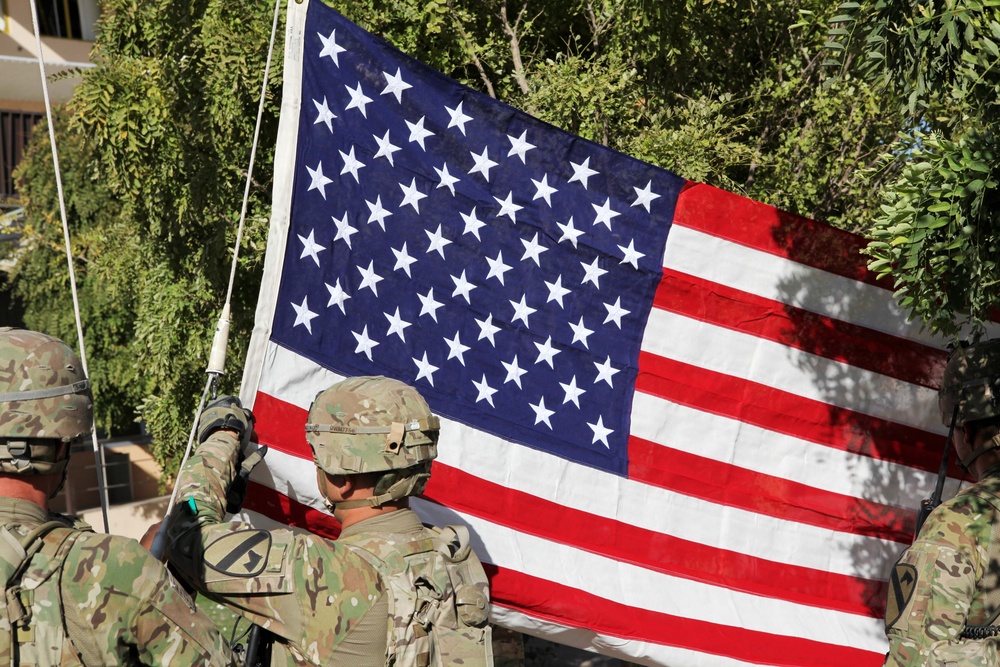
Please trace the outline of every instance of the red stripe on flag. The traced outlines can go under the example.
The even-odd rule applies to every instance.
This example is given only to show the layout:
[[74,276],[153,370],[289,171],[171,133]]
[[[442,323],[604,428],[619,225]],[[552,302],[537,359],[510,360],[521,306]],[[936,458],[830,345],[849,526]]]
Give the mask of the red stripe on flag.
[[884,283],[876,283],[875,274],[869,272],[860,257],[860,251],[868,244],[864,238],[813,220],[801,217],[714,187],[700,183],[687,185],[680,194],[675,210],[673,224],[696,230],[845,277],[885,288]]
[[654,302],[655,307],[706,322],[759,337],[866,370],[934,389],[939,387],[948,352],[821,315],[665,268]]
[[[930,472],[938,471],[946,437],[782,391],[771,386],[727,375],[641,351],[636,386],[637,390],[707,413],[719,415],[843,451],[918,468]],[[953,477],[960,478],[964,475],[953,465],[951,472]]]
[[563,625],[585,628],[600,634],[642,641],[723,656],[756,664],[786,667],[845,667],[875,667],[882,664],[884,656],[875,652],[788,636],[777,635],[651,611],[609,601],[589,593],[515,571],[486,564],[491,581],[491,596],[496,604]]
[[884,612],[885,586],[882,582],[781,563],[709,546],[578,510],[475,477],[457,469],[435,462],[431,479],[422,497],[448,507],[516,530],[658,572],[791,602],[880,618]]
[[[913,536],[917,513],[893,506],[828,491],[674,449],[632,436],[629,443],[629,478],[689,496],[786,520],[809,524],[832,530],[887,539],[909,544]],[[884,603],[879,596],[879,609]]]
[[339,536],[341,529],[339,522],[333,517],[294,500],[276,490],[250,480],[243,508],[258,513],[290,526],[300,528],[329,539],[335,539]]
[[312,460],[312,451],[305,438],[305,427],[308,411],[274,397],[258,390],[255,397],[253,411],[258,418],[255,428],[255,432],[260,443],[300,458]]

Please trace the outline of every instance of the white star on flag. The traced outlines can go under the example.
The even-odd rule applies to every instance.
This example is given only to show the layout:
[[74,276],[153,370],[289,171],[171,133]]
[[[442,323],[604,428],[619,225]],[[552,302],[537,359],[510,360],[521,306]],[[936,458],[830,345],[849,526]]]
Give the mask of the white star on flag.
[[489,314],[485,320],[475,320],[476,324],[480,327],[480,332],[478,340],[488,339],[495,349],[496,345],[495,334],[500,331],[500,327],[494,326],[492,314]]
[[497,393],[498,390],[491,388],[487,382],[485,374],[484,373],[480,382],[472,381],[478,392],[476,400],[477,403],[481,401],[485,400],[489,403],[491,407],[495,407],[492,396]]
[[456,108],[452,109],[452,108],[445,107],[450,116],[448,128],[455,127],[459,128],[464,137],[466,133],[465,124],[475,119],[464,114],[462,110],[463,103],[460,101]]
[[550,368],[554,370],[554,356],[561,351],[553,347],[551,343],[552,339],[551,334],[544,344],[534,343],[539,353],[535,363],[536,365],[543,362],[547,363]]
[[511,306],[514,308],[514,314],[511,321],[512,322],[519,320],[523,321],[526,328],[529,327],[528,318],[531,314],[535,313],[536,309],[529,307],[526,303],[526,296],[522,295],[520,302],[510,301]]
[[391,212],[383,208],[380,195],[379,195],[374,203],[366,201],[367,206],[369,207],[370,213],[368,223],[377,222],[384,232],[385,226],[384,219],[392,215]]
[[445,305],[444,304],[435,300],[433,294],[433,288],[431,288],[426,295],[420,295],[418,292],[418,298],[421,300],[422,307],[418,317],[426,314],[431,316],[431,318],[437,323],[437,318],[436,311]]
[[325,57],[329,57],[339,69],[339,62],[338,58],[339,54],[345,52],[346,49],[338,45],[335,40],[335,36],[336,30],[333,30],[330,35],[326,37],[320,33],[317,33],[323,45],[323,47],[319,55],[320,58]]
[[310,335],[312,333],[311,326],[311,322],[318,314],[309,310],[307,301],[307,297],[303,297],[303,300],[301,304],[295,304],[294,302],[291,304],[296,313],[296,317],[293,326],[304,325]]
[[367,326],[366,324],[360,334],[352,331],[352,334],[357,342],[357,346],[354,351],[357,354],[364,353],[371,362],[372,358],[372,349],[380,344],[368,337]]
[[547,180],[547,174],[543,176],[541,181],[530,179],[536,188],[536,192],[533,197],[533,201],[542,198],[551,208],[551,195],[559,191],[555,188],[549,186]]
[[393,248],[392,250],[397,260],[394,266],[394,270],[398,270],[402,269],[408,277],[412,277],[410,271],[410,266],[418,261],[407,253],[407,244],[404,240],[402,247],[398,250]]
[[457,358],[463,367],[465,366],[464,353],[472,348],[461,343],[460,338],[460,332],[456,332],[454,339],[444,339],[449,348],[449,353],[447,359]]
[[322,103],[312,100],[318,112],[318,116],[314,122],[314,124],[324,123],[330,132],[333,132],[332,123],[332,119],[337,118],[329,109],[326,96],[324,96]]
[[346,105],[345,110],[358,109],[361,113],[363,117],[367,118],[366,109],[366,105],[373,101],[363,93],[360,81],[354,90],[345,85],[351,97],[351,101]]
[[325,187],[333,181],[325,176],[322,169],[322,162],[319,162],[315,170],[307,166],[306,168],[311,178],[311,182],[307,192],[315,189],[319,190],[324,200],[326,199]]
[[593,363],[598,370],[598,375],[594,382],[595,386],[598,382],[602,381],[606,382],[609,386],[614,387],[611,378],[620,371],[612,367],[610,356],[603,363],[599,364],[595,362]]
[[589,168],[590,157],[588,157],[580,164],[569,162],[574,172],[567,182],[571,183],[576,181],[581,183],[585,189],[588,189],[588,182],[590,177],[598,174],[598,172]]
[[608,314],[604,321],[604,324],[613,321],[620,330],[622,327],[621,319],[632,312],[621,307],[621,299],[619,295],[614,304],[609,304],[605,303],[604,307],[608,310]]
[[400,317],[399,307],[397,307],[394,314],[383,313],[389,323],[389,327],[386,333],[386,338],[394,334],[398,336],[401,341],[405,343],[405,329],[412,325],[411,323],[404,320]]
[[489,170],[498,165],[498,163],[488,158],[488,147],[484,147],[482,153],[478,155],[470,151],[475,164],[468,172],[470,174],[480,173],[486,181],[489,181]]
[[439,188],[446,186],[454,197],[455,193],[454,183],[455,184],[461,181],[449,173],[448,166],[446,161],[441,169],[433,168],[441,180],[441,182],[435,187]]
[[299,258],[302,259],[308,256],[312,258],[318,268],[320,264],[318,253],[327,249],[314,241],[314,230],[311,230],[307,238],[297,234],[299,240],[303,243],[303,249]]
[[606,428],[603,424],[603,417],[599,416],[597,423],[592,424],[588,422],[587,425],[593,430],[594,436],[592,444],[595,444],[599,441],[603,443],[607,449],[611,447],[607,439],[608,436],[614,432],[612,429]]
[[459,213],[465,224],[463,235],[467,233],[471,233],[475,236],[477,240],[481,241],[479,234],[479,230],[487,224],[478,219],[476,213],[476,207],[473,208],[470,214]]
[[501,285],[504,285],[504,274],[512,269],[512,267],[504,263],[502,257],[502,252],[498,251],[497,256],[494,260],[486,256],[486,260],[490,267],[487,278],[495,278],[499,281]]
[[411,85],[403,81],[400,68],[397,68],[396,75],[391,75],[387,72],[383,72],[383,75],[388,82],[386,87],[382,91],[380,95],[393,94],[399,104],[402,100],[402,92],[413,87]]
[[348,247],[351,248],[351,242],[350,237],[359,231],[348,223],[348,214],[345,210],[345,212],[341,219],[331,216],[331,218],[335,224],[337,232],[334,238],[334,243],[338,240],[344,240]]
[[527,132],[525,129],[520,136],[516,138],[509,135],[507,136],[512,146],[506,157],[510,157],[516,154],[521,160],[522,164],[526,164],[526,152],[533,149],[537,146],[526,141],[526,136]]
[[621,214],[611,209],[610,204],[610,196],[603,205],[599,206],[595,204],[591,204],[596,214],[594,222],[595,226],[599,224],[604,224],[610,232],[612,229],[611,220]]
[[380,138],[376,135],[372,135],[379,147],[379,150],[374,154],[373,158],[377,158],[382,157],[386,158],[390,165],[394,166],[393,153],[398,152],[401,148],[392,144],[390,140],[390,131],[386,130],[384,136]]
[[408,205],[412,206],[415,212],[419,213],[419,201],[427,197],[427,195],[422,193],[416,188],[415,177],[411,180],[411,184],[407,186],[401,183],[399,185],[405,195],[399,206],[401,207]]
[[556,301],[561,308],[565,308],[563,301],[563,297],[572,291],[562,286],[562,277],[560,274],[554,282],[543,281],[549,290],[549,295],[546,302]]
[[512,192],[509,192],[505,200],[501,200],[500,198],[494,196],[494,198],[501,207],[500,211],[497,213],[497,217],[506,215],[510,218],[512,222],[516,224],[516,213],[522,209],[523,207],[514,203],[512,199]]
[[324,283],[328,291],[329,291],[330,299],[327,305],[328,308],[334,305],[338,306],[343,314],[346,315],[345,302],[351,298],[341,287],[339,278],[337,279],[334,286]]
[[598,289],[600,289],[599,280],[601,276],[605,275],[608,272],[598,266],[600,257],[596,257],[590,265],[581,261],[581,265],[584,269],[585,275],[581,282],[583,284],[590,282]]
[[337,150],[344,162],[344,166],[341,171],[340,174],[350,173],[358,184],[360,182],[358,170],[365,167],[364,164],[355,158],[355,148],[353,145],[347,155],[342,151]]
[[637,196],[636,200],[632,203],[632,207],[641,205],[645,208],[647,212],[650,212],[650,205],[653,200],[660,198],[661,195],[653,193],[651,190],[651,179],[643,189],[633,186]]
[[510,363],[501,361],[502,364],[507,371],[507,375],[504,381],[504,385],[510,382],[514,382],[519,389],[522,388],[521,382],[521,378],[527,371],[520,368],[518,364],[517,355],[515,354],[513,359]]
[[586,232],[584,232],[575,228],[573,220],[573,217],[570,217],[567,223],[557,223],[557,225],[563,233],[558,242],[569,240],[572,244],[574,248],[578,248],[577,239]]
[[434,385],[433,374],[439,368],[429,363],[426,352],[424,352],[422,358],[423,359],[412,358],[413,362],[418,366],[418,372],[414,381],[418,381],[423,378],[427,379],[428,383],[432,386]]
[[549,250],[542,246],[538,241],[539,237],[539,233],[536,233],[531,241],[521,239],[521,242],[526,250],[521,258],[521,262],[527,259],[533,260],[536,265],[540,267],[540,254]]
[[556,413],[555,412],[546,408],[544,402],[544,397],[540,397],[538,404],[528,404],[536,414],[535,424],[544,423],[551,429],[552,425],[549,418]]
[[586,391],[577,387],[575,374],[571,379],[570,383],[559,383],[562,388],[565,392],[564,404],[571,402],[575,404],[577,408],[580,408],[579,397],[586,392]]
[[443,236],[442,226],[440,223],[435,232],[424,230],[430,242],[427,251],[428,254],[435,251],[439,254],[442,259],[445,259],[445,255],[444,248],[453,242]]
[[426,147],[423,141],[427,138],[434,135],[434,133],[424,128],[425,117],[423,115],[415,124],[405,120],[405,122],[410,131],[409,142],[416,142],[426,152]]
[[634,268],[638,269],[638,261],[646,255],[634,249],[634,240],[630,240],[628,247],[620,246],[616,246],[622,251],[624,256],[620,263],[621,264],[631,264]]
[[467,303],[471,305],[471,300],[470,296],[471,290],[477,287],[466,279],[466,272],[464,269],[459,277],[451,276],[451,278],[455,285],[455,289],[452,294],[453,297],[457,296],[461,296],[465,299]]
[[377,284],[384,279],[376,274],[373,267],[374,261],[371,260],[367,269],[356,267],[362,275],[362,281],[358,288],[359,291],[367,287],[377,296]]
[[574,333],[572,343],[581,342],[585,348],[589,348],[587,339],[595,332],[584,325],[584,319],[581,315],[579,322],[575,324],[571,322],[568,323]]

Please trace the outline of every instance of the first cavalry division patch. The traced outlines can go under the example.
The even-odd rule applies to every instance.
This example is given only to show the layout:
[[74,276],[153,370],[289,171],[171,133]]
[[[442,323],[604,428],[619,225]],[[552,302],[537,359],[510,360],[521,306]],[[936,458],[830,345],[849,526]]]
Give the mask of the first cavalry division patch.
[[908,605],[916,586],[917,580],[917,571],[915,567],[909,564],[897,563],[891,573],[889,586],[885,620],[886,629],[891,628],[899,619]]
[[261,573],[266,565],[272,537],[267,531],[257,530],[243,530],[226,535],[212,542],[205,550],[204,561],[210,568],[225,575],[239,577],[253,577]]

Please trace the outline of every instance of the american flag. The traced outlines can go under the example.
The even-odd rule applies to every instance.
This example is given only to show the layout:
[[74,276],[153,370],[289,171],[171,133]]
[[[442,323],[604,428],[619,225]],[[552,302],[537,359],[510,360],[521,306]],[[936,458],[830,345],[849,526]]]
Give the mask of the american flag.
[[670,173],[557,129],[447,78],[359,28],[320,2],[289,3],[282,110],[265,275],[241,394],[258,416],[258,437],[273,450],[256,472],[247,505],[252,521],[285,523],[335,538],[339,526],[322,508],[302,425],[314,395],[344,376],[383,374],[415,385],[442,419],[440,451],[427,492],[413,504],[429,523],[466,523],[491,577],[496,623],[645,665],[877,665],[886,649],[881,620],[888,569],[913,532],[914,508],[932,489],[944,437],[936,413],[936,391],[944,358],[939,343],[904,321],[888,292],[864,270],[861,239]]

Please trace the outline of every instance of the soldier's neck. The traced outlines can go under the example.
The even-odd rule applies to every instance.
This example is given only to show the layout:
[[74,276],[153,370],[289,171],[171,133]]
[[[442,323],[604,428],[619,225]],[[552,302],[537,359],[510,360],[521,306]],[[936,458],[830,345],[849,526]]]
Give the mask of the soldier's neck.
[[340,522],[343,529],[367,519],[373,518],[397,511],[402,508],[400,502],[390,503],[377,507],[362,507],[346,509],[335,508],[334,513],[335,518]]
[[49,489],[47,476],[36,476],[0,474],[0,496],[25,500],[33,503],[48,511],[49,507]]

